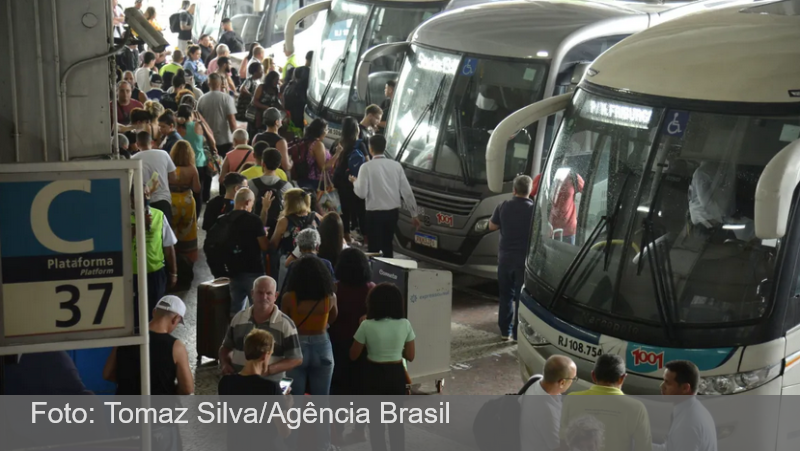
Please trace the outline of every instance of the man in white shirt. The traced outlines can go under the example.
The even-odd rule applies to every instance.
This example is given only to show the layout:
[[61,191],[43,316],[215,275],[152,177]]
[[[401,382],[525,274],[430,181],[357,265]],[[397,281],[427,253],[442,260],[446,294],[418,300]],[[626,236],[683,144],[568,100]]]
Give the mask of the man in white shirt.
[[673,361],[666,364],[661,387],[661,393],[665,396],[673,396],[674,406],[672,416],[672,421],[665,444],[653,444],[653,451],[717,451],[717,440],[715,423],[712,416],[696,397],[700,381],[699,370],[694,363],[687,361]]
[[[544,366],[544,374],[542,379],[531,386],[522,398],[520,433],[520,440],[521,448],[542,451],[558,449],[560,444],[560,425],[562,405],[561,397],[571,386],[577,378],[577,366],[568,356],[554,355],[547,359]],[[537,396],[537,398],[530,398],[526,396]]]
[[170,225],[172,224],[171,194],[169,190],[169,182],[176,182],[176,167],[170,156],[166,151],[158,149],[151,149],[151,144],[152,140],[150,134],[145,131],[137,133],[137,145],[140,151],[131,157],[142,161],[143,179],[149,182],[157,173],[155,186],[150,185],[150,206],[159,210],[162,212]]
[[363,164],[360,169],[358,178],[350,176],[350,180],[354,183],[354,191],[357,196],[366,200],[366,218],[369,253],[383,251],[383,257],[393,258],[393,239],[399,216],[399,209],[403,203],[411,215],[413,226],[419,230],[420,226],[415,198],[401,164],[397,161],[385,158],[386,139],[381,135],[370,138],[369,143],[369,150],[374,159]]

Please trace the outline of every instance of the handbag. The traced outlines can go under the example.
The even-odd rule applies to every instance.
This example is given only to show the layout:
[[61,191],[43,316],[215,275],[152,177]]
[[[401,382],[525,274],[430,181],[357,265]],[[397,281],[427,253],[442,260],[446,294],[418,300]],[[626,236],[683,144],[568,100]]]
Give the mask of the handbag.
[[321,179],[318,187],[317,198],[322,214],[326,214],[331,212],[335,212],[341,215],[341,201],[338,192],[331,182],[329,174],[327,170],[322,170],[322,179]]
[[222,160],[220,156],[216,153],[209,151],[211,150],[204,149],[206,156],[206,166],[209,176],[213,177],[219,174],[221,170]]
[[259,111],[257,107],[251,102],[248,106],[245,112],[245,118],[247,122],[254,122],[256,119],[257,115]]

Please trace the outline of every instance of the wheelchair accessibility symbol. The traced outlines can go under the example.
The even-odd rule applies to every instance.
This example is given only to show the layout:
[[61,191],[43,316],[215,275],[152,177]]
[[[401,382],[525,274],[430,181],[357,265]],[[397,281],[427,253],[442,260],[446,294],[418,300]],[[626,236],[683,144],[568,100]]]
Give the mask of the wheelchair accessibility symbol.
[[475,58],[465,58],[461,71],[461,75],[469,77],[475,74],[477,68],[478,60]]
[[685,111],[681,111],[669,110],[667,113],[664,125],[663,133],[669,136],[676,137],[682,137],[684,134],[688,123],[689,113]]

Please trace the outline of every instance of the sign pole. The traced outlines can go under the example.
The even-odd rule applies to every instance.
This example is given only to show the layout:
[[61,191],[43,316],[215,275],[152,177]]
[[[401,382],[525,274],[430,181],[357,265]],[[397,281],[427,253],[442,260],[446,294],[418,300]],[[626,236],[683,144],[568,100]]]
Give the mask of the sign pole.
[[[139,308],[139,332],[143,341],[140,347],[140,377],[144,408],[150,408],[150,382],[149,337],[148,310],[149,300],[147,288],[147,277],[146,252],[137,252],[138,290]],[[144,208],[144,195],[143,190],[144,184],[141,170],[133,170],[135,208],[136,238],[138,249],[146,249],[145,223],[146,219]],[[142,429],[141,450],[146,451],[151,451],[151,430],[149,422],[143,422]]]

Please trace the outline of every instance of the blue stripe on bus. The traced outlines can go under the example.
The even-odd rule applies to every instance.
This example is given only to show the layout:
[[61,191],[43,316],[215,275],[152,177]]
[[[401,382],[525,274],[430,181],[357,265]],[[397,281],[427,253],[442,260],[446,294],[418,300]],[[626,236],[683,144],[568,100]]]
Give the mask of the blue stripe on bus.
[[560,332],[582,341],[597,345],[599,345],[601,335],[597,333],[591,332],[568,323],[556,317],[538,303],[523,290],[519,301],[524,305],[535,315],[551,327]]

